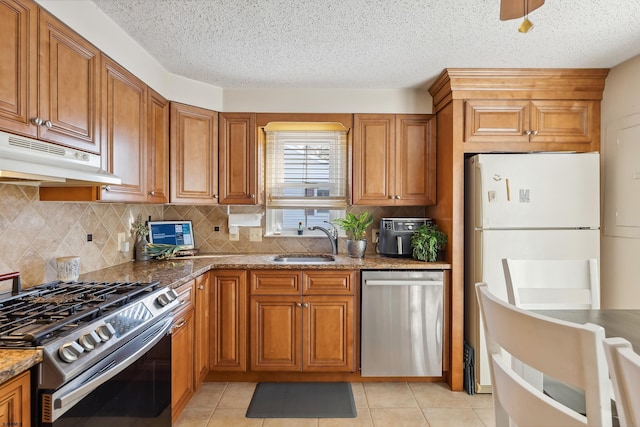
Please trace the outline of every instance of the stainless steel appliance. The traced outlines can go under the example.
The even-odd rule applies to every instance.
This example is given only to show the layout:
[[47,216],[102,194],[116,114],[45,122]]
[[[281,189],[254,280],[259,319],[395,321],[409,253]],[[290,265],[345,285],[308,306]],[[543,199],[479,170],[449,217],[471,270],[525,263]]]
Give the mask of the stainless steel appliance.
[[442,376],[443,297],[443,288],[444,272],[440,270],[410,271],[397,270],[393,271],[362,271],[361,373],[362,377],[401,376]]
[[412,257],[411,236],[416,229],[422,225],[432,223],[432,220],[428,218],[382,218],[380,222],[380,228],[378,244],[378,249],[381,254],[390,257]]
[[0,345],[6,348],[41,348],[45,357],[36,372],[34,396],[37,396],[37,426],[97,425],[106,419],[118,419],[118,426],[171,426],[171,346],[169,333],[172,320],[171,311],[178,303],[177,294],[171,289],[159,287],[159,283],[123,282],[62,282],[56,281],[7,296],[0,300]]

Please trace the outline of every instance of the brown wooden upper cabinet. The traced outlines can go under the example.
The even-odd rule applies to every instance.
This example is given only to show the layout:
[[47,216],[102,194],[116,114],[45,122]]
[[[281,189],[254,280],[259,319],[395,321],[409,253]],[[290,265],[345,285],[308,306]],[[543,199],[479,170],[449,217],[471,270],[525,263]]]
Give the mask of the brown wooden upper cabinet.
[[147,141],[146,137],[147,99],[147,88],[145,84],[125,69],[107,57],[103,55],[101,68],[103,85],[102,96],[103,111],[102,120],[102,160],[104,169],[120,177],[122,181],[122,185],[108,185],[102,187],[101,200],[110,201],[145,202],[147,198]]
[[100,153],[99,108],[99,81],[100,51],[45,11],[37,8],[35,3],[28,1],[7,0],[0,3],[0,60],[4,66],[0,82],[0,128],[13,132],[93,153]]
[[256,133],[256,113],[219,113],[219,174],[220,204],[247,205],[253,205],[258,203],[259,196],[257,175],[258,171]]
[[97,201],[147,203],[168,203],[169,169],[169,102],[107,56],[103,55],[101,68],[102,98],[102,158],[103,168],[121,178],[121,185],[91,186],[40,187],[39,193],[41,201]]
[[464,143],[526,143],[575,144],[589,146],[598,130],[597,125],[599,118],[599,102],[584,100],[507,100],[494,99],[490,100],[465,100],[464,129]]
[[171,101],[170,122],[170,184],[170,202],[175,203],[204,204],[218,204],[218,112],[178,103]]
[[353,150],[353,185],[352,204],[357,205],[382,206],[409,206],[430,205],[435,203],[436,154],[435,149],[435,116],[427,115],[355,114],[354,119]]

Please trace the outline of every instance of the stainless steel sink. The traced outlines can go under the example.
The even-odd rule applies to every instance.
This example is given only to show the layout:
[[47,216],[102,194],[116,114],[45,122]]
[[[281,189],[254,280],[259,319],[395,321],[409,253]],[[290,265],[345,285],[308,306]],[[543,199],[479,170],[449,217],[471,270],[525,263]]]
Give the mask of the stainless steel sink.
[[288,254],[286,255],[279,255],[274,257],[273,261],[283,263],[326,263],[335,262],[335,257],[331,255],[324,255],[302,254]]

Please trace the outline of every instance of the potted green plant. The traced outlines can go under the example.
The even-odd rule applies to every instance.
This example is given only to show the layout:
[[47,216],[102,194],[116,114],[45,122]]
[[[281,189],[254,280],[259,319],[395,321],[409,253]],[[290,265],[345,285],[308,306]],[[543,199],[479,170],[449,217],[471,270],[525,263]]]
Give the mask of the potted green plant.
[[350,257],[359,258],[363,258],[367,247],[366,230],[373,222],[373,216],[365,211],[359,216],[350,213],[344,218],[333,221],[338,225],[347,233],[347,251]]
[[414,258],[422,261],[433,262],[437,261],[440,252],[447,243],[447,235],[443,232],[439,230],[438,226],[434,223],[431,224],[423,225],[417,228],[412,235],[411,240],[411,244]]

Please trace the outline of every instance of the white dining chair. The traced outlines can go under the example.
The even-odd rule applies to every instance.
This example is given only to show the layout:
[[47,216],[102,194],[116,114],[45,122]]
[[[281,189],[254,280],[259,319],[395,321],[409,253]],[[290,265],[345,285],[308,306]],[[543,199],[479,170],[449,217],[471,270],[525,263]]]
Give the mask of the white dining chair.
[[[477,283],[476,292],[484,325],[491,375],[496,427],[508,427],[511,421],[521,427],[556,427],[591,426],[610,427],[612,422],[607,369],[602,342],[605,330],[598,325],[588,324],[582,325],[542,316],[507,303],[490,292],[486,283]],[[581,414],[553,399],[526,381],[514,370],[503,352],[507,353],[539,371],[584,391],[586,404],[586,415]]]
[[[502,260],[507,291],[508,301],[520,308],[532,310],[539,309],[596,309],[600,307],[600,296],[598,266],[596,259],[564,259],[560,260],[530,259],[516,259],[506,258]],[[533,385],[543,390],[555,399],[561,401],[566,405],[581,413],[585,411],[584,395],[581,391],[535,371],[517,361],[512,361],[514,368],[524,378]]]
[[573,259],[553,260],[531,259],[516,259],[506,258],[502,260],[509,302],[523,309],[600,309],[600,292],[598,264],[596,259]]
[[640,355],[635,353],[630,342],[623,338],[617,337],[612,338],[608,338],[603,341],[610,376],[614,391],[617,411],[621,427],[636,427],[640,426]]

